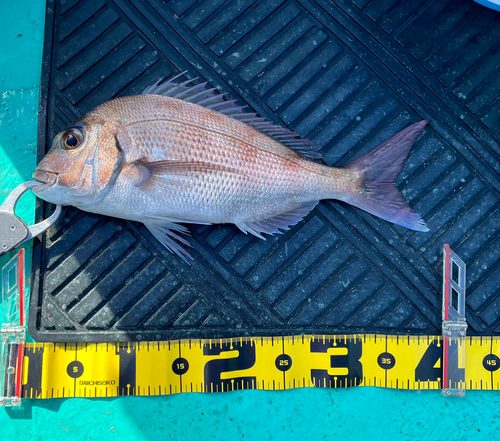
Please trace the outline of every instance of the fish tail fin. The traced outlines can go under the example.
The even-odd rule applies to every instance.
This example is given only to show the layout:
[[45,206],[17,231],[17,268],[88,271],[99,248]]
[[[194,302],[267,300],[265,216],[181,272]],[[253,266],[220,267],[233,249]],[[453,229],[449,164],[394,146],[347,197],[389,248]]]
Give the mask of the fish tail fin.
[[361,188],[356,193],[352,193],[343,200],[376,216],[396,224],[401,225],[413,230],[425,232],[429,230],[425,223],[420,217],[408,204],[394,183],[403,167],[408,154],[417,137],[421,134],[428,121],[423,120],[408,127],[377,147],[348,164],[345,168],[356,171],[361,173],[362,181]]

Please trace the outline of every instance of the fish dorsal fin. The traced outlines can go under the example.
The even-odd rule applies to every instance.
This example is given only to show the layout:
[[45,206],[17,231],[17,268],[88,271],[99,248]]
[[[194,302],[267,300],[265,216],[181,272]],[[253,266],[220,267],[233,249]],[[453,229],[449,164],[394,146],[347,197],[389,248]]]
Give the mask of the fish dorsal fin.
[[301,136],[290,130],[274,124],[259,116],[255,113],[250,113],[243,110],[247,106],[238,106],[235,100],[226,100],[223,94],[218,93],[215,88],[206,88],[207,82],[202,83],[195,85],[191,84],[196,78],[179,83],[173,81],[186,72],[182,73],[164,81],[159,81],[143,91],[143,95],[151,94],[164,96],[179,99],[211,109],[247,124],[266,135],[269,136],[305,157],[311,159],[319,159],[322,157],[318,150],[320,148],[313,142],[299,137]]

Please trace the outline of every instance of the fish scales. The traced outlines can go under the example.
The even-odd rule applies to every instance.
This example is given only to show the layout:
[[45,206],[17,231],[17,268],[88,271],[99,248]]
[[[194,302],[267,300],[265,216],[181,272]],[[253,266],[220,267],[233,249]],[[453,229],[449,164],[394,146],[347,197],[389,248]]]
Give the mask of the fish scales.
[[[116,189],[101,203],[108,208],[109,201],[121,201],[115,206],[115,211],[136,212],[142,216],[145,208],[147,213],[156,216],[162,215],[162,207],[168,204],[168,216],[173,219],[186,220],[195,217],[198,221],[214,223],[234,223],[258,221],[292,209],[300,203],[335,197],[336,193],[346,191],[346,170],[332,169],[303,159],[292,150],[245,124],[211,110],[178,100],[147,95],[139,104],[129,98],[121,98],[119,103],[128,127],[128,136],[133,140],[134,148],[143,153],[149,161],[174,161],[189,164],[208,164],[222,167],[218,172],[216,168],[208,172],[194,165],[192,173],[180,179],[179,185],[156,183],[163,188],[157,200],[151,201],[150,207],[143,207],[144,191],[131,188],[127,181],[118,179]],[[97,213],[103,207],[97,206],[92,209]],[[123,208],[123,200],[131,201]],[[338,177],[332,176],[331,169]]]

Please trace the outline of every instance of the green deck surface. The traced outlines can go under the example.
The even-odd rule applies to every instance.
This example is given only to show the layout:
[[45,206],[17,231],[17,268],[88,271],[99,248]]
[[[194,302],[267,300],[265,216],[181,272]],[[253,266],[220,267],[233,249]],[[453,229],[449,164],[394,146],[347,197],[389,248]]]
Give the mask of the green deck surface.
[[[107,399],[26,400],[24,410],[0,409],[0,441],[43,440],[213,440],[331,440],[335,439],[406,440],[451,440],[498,439],[500,394],[496,392],[467,392],[466,398],[445,398],[437,391],[414,392],[371,388],[344,390],[302,389],[278,392],[249,391],[218,394],[184,394],[166,397],[138,397]],[[41,66],[44,17],[44,0],[32,0],[27,2],[0,0],[0,95],[0,202],[18,184],[29,179],[36,163],[36,148],[39,82]],[[33,218],[34,197],[30,194],[21,201],[18,212],[29,223]]]

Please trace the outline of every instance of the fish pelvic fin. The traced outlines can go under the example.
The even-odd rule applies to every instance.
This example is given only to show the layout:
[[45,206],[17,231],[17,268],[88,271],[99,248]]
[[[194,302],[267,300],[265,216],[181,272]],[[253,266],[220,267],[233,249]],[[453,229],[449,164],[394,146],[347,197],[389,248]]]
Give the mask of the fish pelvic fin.
[[183,259],[185,262],[188,259],[193,259],[192,257],[181,244],[182,244],[188,247],[193,247],[190,243],[176,232],[188,235],[190,234],[187,228],[174,222],[158,219],[149,219],[143,222],[151,233],[167,250]]
[[406,159],[411,148],[428,122],[423,120],[408,127],[372,150],[348,164],[345,168],[362,174],[362,184],[359,190],[341,199],[346,202],[390,222],[403,226],[416,231],[426,232],[430,230],[421,218],[408,204],[396,186],[395,182],[404,165]]

